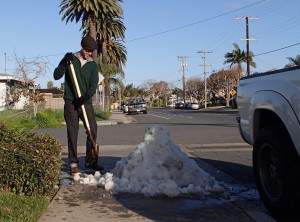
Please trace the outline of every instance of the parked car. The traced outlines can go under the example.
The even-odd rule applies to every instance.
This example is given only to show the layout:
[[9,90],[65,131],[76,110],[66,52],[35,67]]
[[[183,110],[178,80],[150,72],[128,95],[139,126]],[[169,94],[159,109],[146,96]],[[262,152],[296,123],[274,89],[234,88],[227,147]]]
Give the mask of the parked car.
[[125,102],[122,106],[123,113],[128,113],[128,104],[126,103]]
[[184,103],[180,102],[175,104],[175,109],[183,109],[184,105]]
[[141,98],[137,98],[133,99],[130,99],[128,106],[128,114],[134,113],[138,113],[143,112],[141,113],[147,114],[147,105],[145,100]]
[[199,104],[197,103],[189,103],[188,108],[188,109],[193,110],[199,110],[200,108]]

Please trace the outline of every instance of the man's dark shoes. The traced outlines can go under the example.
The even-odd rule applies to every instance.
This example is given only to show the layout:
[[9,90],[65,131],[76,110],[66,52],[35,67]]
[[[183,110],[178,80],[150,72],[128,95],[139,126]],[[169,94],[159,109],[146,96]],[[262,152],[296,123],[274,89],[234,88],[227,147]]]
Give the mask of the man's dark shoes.
[[97,171],[101,171],[104,170],[104,167],[101,166],[97,164],[86,164],[85,167],[91,170]]
[[71,167],[70,170],[70,175],[73,175],[77,173],[80,173],[79,169],[77,168],[79,167]]

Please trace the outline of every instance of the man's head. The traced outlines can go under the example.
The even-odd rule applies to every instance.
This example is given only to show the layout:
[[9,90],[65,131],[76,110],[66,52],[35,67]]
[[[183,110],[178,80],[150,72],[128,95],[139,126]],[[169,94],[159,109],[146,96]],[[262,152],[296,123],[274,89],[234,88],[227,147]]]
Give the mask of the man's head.
[[91,56],[93,51],[96,49],[97,49],[97,45],[95,40],[90,36],[84,36],[86,37],[82,38],[81,45],[82,51],[81,49],[81,54],[84,59],[86,59]]

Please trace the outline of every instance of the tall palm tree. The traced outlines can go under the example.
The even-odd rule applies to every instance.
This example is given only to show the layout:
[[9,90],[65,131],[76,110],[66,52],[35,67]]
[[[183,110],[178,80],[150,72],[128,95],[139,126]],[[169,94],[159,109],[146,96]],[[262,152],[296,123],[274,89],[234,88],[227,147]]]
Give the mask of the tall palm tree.
[[[83,28],[83,36],[88,35],[92,36],[96,41],[98,45],[98,50],[93,52],[93,58],[98,64],[101,71],[105,78],[104,82],[105,94],[107,99],[106,102],[106,109],[109,109],[110,99],[110,75],[118,70],[121,70],[120,74],[122,75],[122,65],[124,65],[126,61],[126,51],[124,46],[112,43],[113,41],[117,41],[119,39],[123,40],[125,37],[125,27],[121,21],[123,13],[122,7],[118,4],[123,0],[87,0],[83,1],[71,0],[62,0],[60,5],[61,7],[60,14],[64,12],[62,20],[66,19],[66,23],[75,19],[76,22],[82,20],[81,31]],[[114,49],[111,53],[106,51],[108,47],[109,50]],[[109,54],[111,54],[111,58],[108,59]],[[100,59],[98,59],[98,55],[100,55]]]
[[[104,22],[98,24],[97,29],[98,41],[102,47],[99,53],[99,64],[107,68],[107,64],[110,69],[114,66],[114,70],[122,69],[125,64],[127,59],[126,56],[127,53],[125,48],[121,41],[123,41],[125,37],[125,26],[121,20],[123,11],[122,13],[121,9],[118,16],[112,17],[107,18]],[[112,83],[110,75],[111,75],[111,72],[102,72],[104,76],[104,81],[105,95],[110,95],[110,84]],[[106,96],[106,108],[107,110],[110,103],[110,96]]]
[[[121,20],[123,15],[123,11],[121,7],[118,7],[117,3],[115,13],[111,14],[103,15],[101,21],[96,23],[96,28],[97,36],[96,36],[98,47],[98,62],[100,70],[104,77],[103,83],[105,92],[105,109],[108,110],[110,102],[110,85],[112,82],[110,76],[115,70],[106,72],[105,70],[111,69],[114,66],[120,70],[125,64],[127,59],[126,57],[127,53],[125,47],[120,42],[125,39],[125,26]],[[85,23],[82,27],[84,30],[84,35],[90,31],[89,23]],[[114,1],[120,1],[116,0]]]
[[[89,31],[90,36],[96,40],[96,22],[103,20],[108,16],[114,16],[118,15],[120,6],[117,4],[118,0],[87,0],[83,1],[73,0],[61,0],[60,6],[61,8],[59,14],[63,14],[62,21],[66,19],[66,23],[71,22],[75,19],[76,23],[82,20],[82,26],[87,26],[88,23]],[[95,50],[93,53],[93,59],[97,62],[97,53]]]
[[[232,52],[228,52],[224,55],[225,59],[224,64],[230,63],[230,68],[231,66],[236,64],[238,67],[239,78],[241,78],[242,68],[242,63],[247,63],[247,55],[244,51],[244,50],[242,51],[238,45],[239,44],[233,43],[234,49]],[[249,51],[250,66],[256,68],[256,64],[253,60],[253,56],[254,56],[253,52]]]
[[295,66],[300,66],[300,55],[297,55],[295,58],[289,57],[286,58],[291,62],[289,63],[286,65],[285,64],[285,68],[287,68]]

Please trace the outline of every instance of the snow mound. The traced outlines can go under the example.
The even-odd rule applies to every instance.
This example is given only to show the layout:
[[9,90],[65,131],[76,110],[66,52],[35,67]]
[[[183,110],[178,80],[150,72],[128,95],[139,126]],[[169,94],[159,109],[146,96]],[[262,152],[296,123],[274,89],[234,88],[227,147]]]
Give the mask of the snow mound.
[[[144,141],[139,144],[134,150],[129,153],[128,157],[123,157],[116,165],[112,172],[101,176],[97,183],[101,185],[108,191],[115,193],[121,192],[140,193],[144,194],[145,196],[164,195],[171,197],[175,197],[180,195],[193,194],[198,194],[207,195],[213,192],[219,192],[223,191],[222,187],[218,184],[216,180],[198,166],[196,162],[189,158],[187,154],[181,151],[179,147],[171,139],[169,129],[162,125],[155,124],[150,126],[145,129]],[[93,178],[86,178],[84,183],[85,185],[87,180],[93,181]]]

